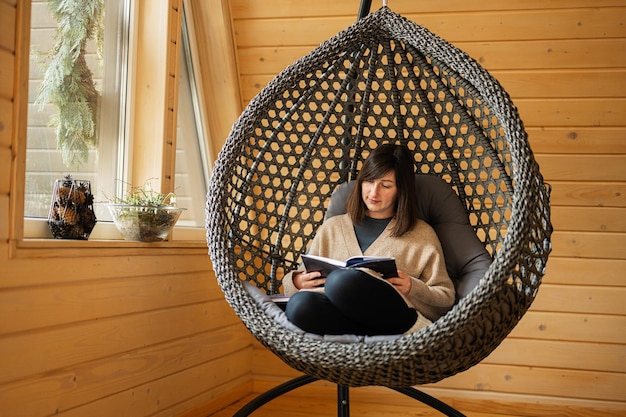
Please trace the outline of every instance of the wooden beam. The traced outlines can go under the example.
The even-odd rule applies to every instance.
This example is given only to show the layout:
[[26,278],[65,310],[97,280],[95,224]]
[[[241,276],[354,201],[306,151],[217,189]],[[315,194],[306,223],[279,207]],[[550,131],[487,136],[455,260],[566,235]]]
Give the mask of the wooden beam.
[[139,186],[148,180],[152,181],[153,188],[164,193],[173,191],[174,187],[176,136],[176,115],[178,84],[180,33],[182,0],[169,0],[149,1],[145,0],[138,2],[137,42],[135,62],[135,78],[131,113],[132,133],[132,171],[130,176],[133,186]]

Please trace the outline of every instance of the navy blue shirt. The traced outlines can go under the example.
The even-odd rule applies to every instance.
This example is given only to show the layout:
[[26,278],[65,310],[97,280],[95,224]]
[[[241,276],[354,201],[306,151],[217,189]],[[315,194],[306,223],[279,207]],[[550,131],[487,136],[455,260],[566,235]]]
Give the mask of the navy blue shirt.
[[392,219],[392,217],[384,219],[376,219],[366,216],[359,225],[354,225],[357,240],[363,254],[369,247],[384,230]]

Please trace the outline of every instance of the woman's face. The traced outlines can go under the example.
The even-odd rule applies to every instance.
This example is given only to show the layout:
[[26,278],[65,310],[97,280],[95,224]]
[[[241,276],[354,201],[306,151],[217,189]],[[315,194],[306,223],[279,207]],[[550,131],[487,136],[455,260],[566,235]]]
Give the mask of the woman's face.
[[367,208],[366,215],[372,218],[389,218],[395,216],[395,205],[397,194],[397,190],[395,172],[391,171],[380,178],[371,180],[362,181],[361,192],[362,198]]

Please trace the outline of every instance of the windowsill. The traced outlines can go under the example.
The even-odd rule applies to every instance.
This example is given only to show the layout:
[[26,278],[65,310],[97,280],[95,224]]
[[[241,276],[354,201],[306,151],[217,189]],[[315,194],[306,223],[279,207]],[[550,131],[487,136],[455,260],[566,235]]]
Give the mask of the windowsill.
[[[24,220],[24,238],[16,243],[15,248],[19,251],[26,249],[29,254],[22,254],[26,257],[30,257],[31,250],[38,252],[36,256],[53,256],[59,250],[78,250],[87,252],[98,251],[109,248],[118,250],[101,252],[99,256],[115,256],[122,250],[126,256],[128,250],[139,251],[157,249],[171,249],[177,251],[183,249],[188,250],[199,249],[207,254],[207,247],[205,229],[196,227],[175,227],[167,241],[156,242],[125,241],[112,222],[99,221],[87,240],[53,239],[50,233],[46,219],[39,219],[29,218]],[[85,257],[93,254],[85,252]],[[19,257],[23,257],[19,254],[15,253]]]

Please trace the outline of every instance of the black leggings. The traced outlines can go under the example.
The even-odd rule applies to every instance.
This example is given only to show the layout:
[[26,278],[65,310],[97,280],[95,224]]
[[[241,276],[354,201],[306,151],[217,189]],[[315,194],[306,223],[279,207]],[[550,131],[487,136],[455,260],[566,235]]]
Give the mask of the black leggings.
[[345,334],[368,335],[382,335],[401,334],[411,328],[417,319],[417,312],[408,306],[400,294],[389,284],[362,271],[354,269],[338,269],[328,275],[325,285],[325,294],[308,291],[300,291],[292,296],[286,306],[286,314],[289,320],[302,329],[310,333],[336,335]]

